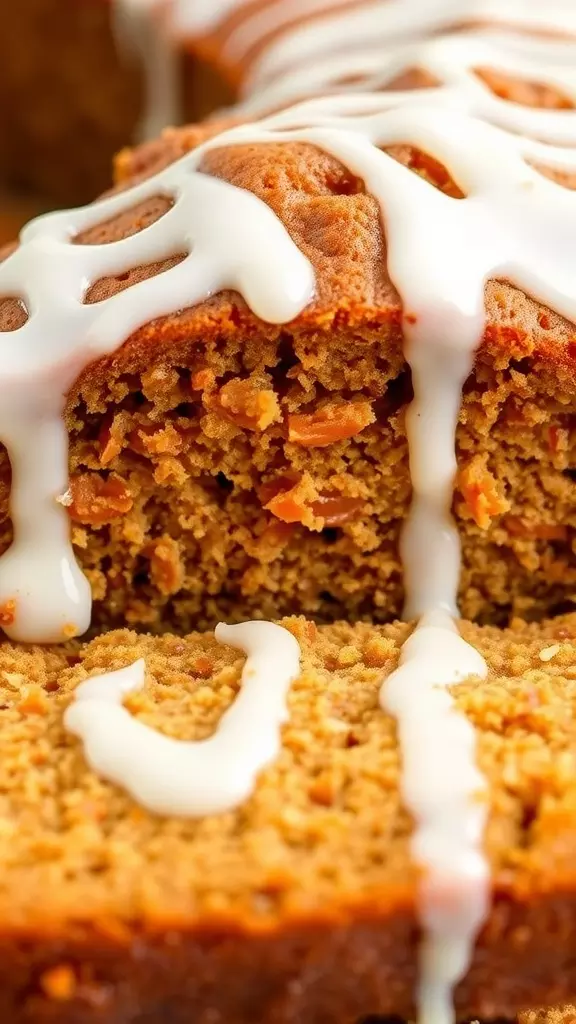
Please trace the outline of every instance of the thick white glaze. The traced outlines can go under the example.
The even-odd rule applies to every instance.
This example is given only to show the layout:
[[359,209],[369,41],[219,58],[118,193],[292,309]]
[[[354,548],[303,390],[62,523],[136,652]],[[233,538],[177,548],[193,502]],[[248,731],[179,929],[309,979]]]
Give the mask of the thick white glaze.
[[[182,42],[213,32],[232,15],[245,13],[223,43],[222,55],[227,61],[241,61],[253,47],[265,42],[259,57],[252,62],[243,85],[241,111],[248,116],[255,116],[309,96],[338,88],[338,80],[347,78],[346,91],[380,89],[392,78],[408,68],[425,67],[448,86],[489,92],[472,73],[473,66],[494,66],[523,78],[535,70],[527,61],[539,49],[539,83],[556,85],[573,98],[575,89],[576,43],[576,7],[572,0],[553,0],[545,4],[528,0],[370,0],[357,4],[346,0],[278,0],[251,11],[247,0],[116,0],[114,19],[121,51],[137,53],[142,61],[146,84],[145,109],[138,132],[139,139],[153,138],[167,125],[181,122],[177,51]],[[467,33],[465,40],[426,40],[426,36],[477,23],[501,26],[500,36],[491,33],[494,45],[481,44],[482,33]],[[556,37],[531,40],[524,30],[556,33]],[[558,77],[557,61],[565,64]],[[547,134],[548,141],[561,141]]]
[[412,845],[415,860],[427,869],[421,887],[420,919],[425,932],[420,952],[420,967],[417,1000],[419,1024],[445,1024],[453,1018],[452,990],[468,969],[475,936],[489,909],[490,870],[482,851],[483,834],[488,810],[486,783],[475,764],[476,737],[472,724],[462,715],[457,713],[447,687],[469,676],[485,676],[487,670],[482,658],[458,633],[450,615],[443,611],[427,612],[402,649],[399,668],[382,685],[380,700],[383,709],[396,717],[403,758],[402,794],[417,823]]
[[345,51],[350,58],[349,73],[353,73],[355,51],[448,30],[454,26],[480,22],[545,32],[576,33],[576,5],[570,0],[550,0],[546,4],[535,0],[369,0],[336,10],[327,4],[328,12],[322,16],[295,25],[271,40],[251,68],[245,88],[248,93],[253,93],[265,83],[284,74],[291,68],[299,66],[302,72],[329,54]]
[[[260,43],[268,37],[284,30],[291,25],[297,25],[301,20],[314,16],[320,16],[351,4],[351,0],[276,0],[276,2],[265,4],[254,12],[247,11],[236,27],[228,33],[223,46],[223,56],[231,61],[242,60],[253,46]],[[236,5],[241,11],[242,5]]]
[[86,758],[94,771],[125,788],[140,805],[157,814],[192,817],[223,813],[250,797],[259,773],[276,758],[281,746],[280,727],[288,717],[287,696],[290,685],[299,674],[300,656],[299,644],[289,631],[273,623],[253,621],[235,625],[218,625],[215,635],[218,640],[247,654],[238,697],[221,718],[216,730],[209,739],[193,742],[174,740],[137,721],[122,705],[122,698],[144,685],[145,663],[141,660],[126,668],[89,679],[78,687],[65,714],[65,727],[82,739]]
[[569,143],[576,133],[576,110],[542,110],[513,104],[495,95],[475,73],[476,68],[493,68],[521,81],[534,82],[556,89],[570,102],[576,104],[576,39],[542,38],[485,29],[477,29],[449,34],[426,40],[371,45],[352,52],[327,51],[308,65],[292,68],[251,90],[238,109],[248,117],[284,107],[308,96],[343,91],[338,83],[350,75],[354,80],[345,86],[346,93],[379,91],[400,75],[415,68],[427,72],[440,83],[437,87],[391,94],[391,105],[419,102],[427,102],[470,112],[502,127],[560,144]]

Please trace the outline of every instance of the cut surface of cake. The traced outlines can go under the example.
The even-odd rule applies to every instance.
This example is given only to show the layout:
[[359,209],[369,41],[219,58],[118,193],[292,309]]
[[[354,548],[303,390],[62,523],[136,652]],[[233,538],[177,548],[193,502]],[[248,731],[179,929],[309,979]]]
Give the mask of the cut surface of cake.
[[[486,5],[465,7],[465,30],[379,54],[387,79],[370,71],[369,54],[353,51],[347,86],[320,64],[308,99],[289,107],[261,96],[268,113],[249,124],[240,108],[225,122],[178,130],[118,158],[116,190],[92,205],[31,221],[0,264],[0,423],[3,518],[0,602],[7,670],[7,761],[18,782],[15,804],[30,822],[6,827],[11,892],[24,862],[19,909],[3,916],[8,936],[26,942],[22,1001],[8,985],[9,1013],[55,1015],[51,984],[77,1020],[76,985],[87,987],[105,1021],[294,1019],[352,1022],[372,1014],[416,1015],[420,1024],[453,1024],[456,1015],[489,1018],[574,1000],[573,612],[576,574],[574,540],[576,151],[574,41],[516,31],[562,27],[560,4],[535,23],[517,17],[513,33],[478,35],[469,22],[486,18]],[[358,45],[372,6],[375,25],[412,7],[344,4],[334,23]],[[39,733],[14,763],[11,731],[30,713]],[[81,647],[80,634],[122,623],[166,633],[159,637],[113,632]],[[445,3],[426,31],[453,27],[456,5]],[[320,626],[285,614],[373,621]],[[53,935],[59,963],[45,965],[41,934]],[[213,637],[175,637],[224,617]],[[286,99],[299,99],[283,77],[276,84]],[[402,613],[408,624],[374,626]],[[116,982],[139,964],[123,991]]]

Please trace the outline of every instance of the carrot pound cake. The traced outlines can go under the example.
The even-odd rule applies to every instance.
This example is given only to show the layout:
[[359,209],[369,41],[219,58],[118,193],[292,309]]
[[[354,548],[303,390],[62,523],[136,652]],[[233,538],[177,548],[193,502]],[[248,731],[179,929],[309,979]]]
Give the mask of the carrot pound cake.
[[[370,78],[364,91],[322,94],[241,125],[237,120],[181,130],[118,158],[116,190],[93,205],[32,220],[0,265],[4,345],[0,354],[0,438],[3,443],[4,550],[0,557],[0,616],[19,666],[17,690],[25,689],[37,656],[71,684],[58,705],[57,732],[39,715],[49,750],[78,758],[63,787],[69,800],[84,775],[104,793],[102,822],[117,808],[101,849],[121,873],[106,881],[107,915],[88,890],[74,893],[75,927],[62,899],[62,879],[20,886],[34,906],[35,934],[57,934],[58,962],[35,972],[74,1006],[76,987],[104,975],[104,994],[137,957],[139,974],[121,990],[127,1011],[97,1005],[93,1015],[137,1020],[295,1017],[352,1022],[370,1013],[416,1016],[420,1024],[453,1024],[457,1015],[488,1018],[574,999],[571,702],[574,613],[540,626],[517,623],[574,607],[574,514],[576,142],[573,69],[558,38],[502,40],[442,37],[397,54],[394,89]],[[337,692],[347,714],[322,704],[329,720],[359,715],[375,747],[328,732],[352,760],[350,821],[339,818],[339,779],[315,734],[316,711],[307,696],[294,718],[293,704],[310,685],[310,645],[317,644],[324,677],[312,687],[325,703]],[[174,665],[189,643],[172,635],[222,618],[172,697],[163,678],[149,701],[155,651],[169,650]],[[284,858],[271,822],[289,810],[288,846],[299,849],[298,814],[313,803],[324,823],[301,863]],[[120,622],[170,633],[131,641],[130,657],[115,632],[82,649],[78,636]],[[181,730],[181,704],[197,676],[207,713],[198,735]],[[246,655],[221,704],[212,685],[221,647]],[[401,612],[409,626],[313,625],[281,614],[390,620]],[[294,720],[304,781],[282,774]],[[148,867],[132,823],[162,836]],[[101,648],[120,658],[81,672],[83,652]],[[270,772],[275,785],[256,830],[252,813]],[[162,699],[169,721],[156,717],[154,701]],[[76,850],[57,814],[67,853]],[[510,618],[513,632],[500,634],[495,624]],[[275,881],[261,880],[263,856]],[[29,994],[30,939],[23,990]]]
[[[401,797],[401,767],[394,721],[379,708],[379,689],[395,667],[410,625],[318,627],[300,617],[282,622],[301,646],[301,676],[292,684],[279,756],[260,776],[251,797],[235,810],[197,820],[160,818],[135,805],[127,793],[88,770],[81,744],[63,730],[63,716],[85,680],[146,660],[145,686],[126,698],[129,716],[164,736],[189,741],[212,737],[224,711],[237,701],[244,656],[209,635],[147,637],[123,630],[87,643],[52,648],[0,646],[0,695],[2,970],[0,1013],[6,1022],[143,1021],[160,1024],[217,1018],[236,1023],[302,1019],[353,1022],[371,1014],[414,1015],[417,876],[409,848],[414,826]],[[522,1006],[567,1001],[576,994],[573,952],[576,932],[576,724],[576,619],[572,614],[540,625],[519,623],[504,631],[461,622],[461,635],[483,655],[490,669],[486,681],[464,681],[452,690],[457,708],[476,730],[478,764],[488,783],[488,818],[485,843],[493,880],[493,901],[465,981],[455,990],[458,1019],[513,1017]],[[244,722],[244,744],[251,742],[250,722]]]
[[[479,78],[493,77],[497,91],[505,95],[514,70],[519,73],[534,56],[550,70],[562,59],[568,66],[574,59],[568,47],[576,38],[576,14],[571,0],[551,0],[546,5],[518,0],[439,0],[434,4],[415,0],[204,0],[173,0],[162,7],[171,39],[194,55],[202,74],[214,69],[218,77],[230,83],[236,95],[236,110],[247,116],[274,110],[312,95],[330,92],[361,92],[406,83],[405,66],[409,55],[414,69],[420,67],[421,44],[440,42],[440,49],[467,47],[469,55],[475,54]],[[134,0],[133,5],[152,18],[160,5]],[[484,61],[488,44],[499,51],[497,64]],[[446,63],[441,56],[438,63],[441,78],[446,74]],[[563,98],[564,109],[571,105],[566,93]],[[130,0],[116,0],[122,6],[130,7]],[[539,80],[525,77],[525,86]],[[549,42],[557,52],[546,49]]]

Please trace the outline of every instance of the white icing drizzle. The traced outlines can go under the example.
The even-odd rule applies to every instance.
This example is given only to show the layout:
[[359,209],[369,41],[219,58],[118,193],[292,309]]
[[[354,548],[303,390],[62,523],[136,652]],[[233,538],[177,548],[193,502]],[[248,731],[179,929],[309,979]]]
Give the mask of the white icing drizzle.
[[[0,334],[5,340],[0,361],[0,439],[6,444],[15,476],[10,500],[15,542],[0,559],[0,604],[16,601],[14,623],[4,628],[11,638],[26,642],[57,642],[86,630],[90,620],[90,590],[77,566],[69,539],[69,523],[65,508],[55,499],[67,489],[67,435],[61,419],[67,392],[83,368],[100,356],[116,351],[134,330],[157,317],[191,306],[227,287],[239,291],[253,311],[265,321],[280,323],[293,319],[310,300],[314,286],[313,271],[270,208],[251,194],[196,170],[206,148],[191,153],[139,186],[81,209],[47,215],[31,222],[22,232],[20,247],[0,265],[0,296],[20,296],[31,316],[18,331]],[[138,234],[107,245],[71,245],[73,237],[158,194],[173,198],[173,206],[163,217]],[[189,253],[180,264],[156,277],[98,303],[85,304],[83,300],[90,283],[181,252]]]
[[229,17],[245,6],[250,0],[173,0],[173,21],[175,30],[185,36],[194,37],[206,35],[214,31]]
[[[267,40],[258,58],[252,63],[242,88],[243,102],[238,109],[247,116],[255,116],[337,86],[338,79],[357,76],[366,81],[346,86],[346,90],[372,91],[383,87],[392,76],[412,67],[425,67],[448,85],[466,85],[469,92],[483,87],[471,72],[485,60],[496,61],[499,68],[522,77],[534,71],[522,58],[540,48],[540,82],[554,86],[568,83],[571,97],[575,86],[576,40],[566,41],[567,33],[576,37],[576,8],[572,0],[552,0],[545,4],[523,0],[373,0],[353,4],[348,0],[281,0],[253,10],[245,0],[116,0],[114,20],[121,49],[128,53],[136,51],[142,61],[146,83],[145,111],[138,132],[139,139],[153,138],[167,125],[180,123],[177,46],[184,40],[209,34],[246,7],[246,13],[224,41],[222,53],[226,60],[241,61],[257,43]],[[479,22],[502,26],[500,44],[488,50],[480,46],[481,33],[462,39],[421,43],[424,37],[462,25]],[[556,38],[537,41],[509,30],[556,32]],[[556,62],[563,59],[565,66],[560,82],[556,80]]]
[[348,74],[357,79],[345,87],[347,92],[378,92],[397,76],[414,68],[427,72],[442,84],[434,87],[391,93],[391,105],[419,102],[429,102],[470,112],[505,128],[556,143],[570,142],[576,135],[576,110],[543,110],[514,104],[497,96],[475,73],[475,69],[484,67],[495,68],[519,80],[534,81],[536,66],[538,83],[560,91],[568,100],[576,105],[576,43],[554,38],[538,39],[525,35],[478,29],[414,42],[373,46],[350,53],[328,53],[307,66],[291,69],[251,92],[238,108],[244,116],[253,116],[286,106],[307,96],[343,91],[338,83]]
[[549,0],[544,4],[536,0],[425,0],[371,0],[338,10],[327,2],[327,14],[299,23],[272,39],[252,66],[244,89],[251,95],[265,83],[297,66],[303,71],[327,54],[345,51],[350,56],[349,73],[353,73],[353,56],[356,50],[447,30],[456,25],[474,22],[487,22],[516,28],[576,34],[576,6],[572,0]]
[[145,664],[142,659],[126,668],[89,679],[76,689],[73,701],[65,712],[65,727],[82,739],[86,759],[94,771],[128,791],[137,802],[152,812],[164,815],[196,817],[221,813],[237,806],[251,796],[258,774],[278,756],[281,744],[280,727],[288,718],[287,696],[290,685],[300,672],[300,645],[288,630],[272,623],[253,621],[235,625],[218,625],[215,634],[217,640],[245,652],[248,656],[242,672],[241,689],[233,704],[223,715],[213,735],[206,740],[186,742],[172,739],[136,720],[121,703],[124,696],[144,686]]
[[223,44],[223,56],[231,61],[242,60],[253,46],[268,37],[303,19],[333,11],[350,4],[352,0],[283,0],[272,3],[268,3],[254,13],[247,12],[246,16],[228,35]]
[[382,708],[396,717],[403,760],[402,795],[417,824],[411,847],[416,861],[427,869],[421,884],[420,920],[425,932],[421,946],[417,1003],[419,1024],[444,1024],[454,1019],[452,989],[465,973],[470,962],[475,937],[489,910],[490,872],[481,848],[488,809],[486,783],[475,765],[476,738],[473,726],[463,715],[456,713],[447,687],[471,675],[486,676],[486,666],[480,655],[460,637],[448,612],[437,611],[425,614],[403,647],[399,667],[383,684],[380,697]]
[[454,621],[461,558],[459,536],[450,514],[456,465],[454,443],[462,386],[472,367],[472,354],[483,328],[475,309],[466,313],[442,310],[443,290],[439,290],[437,319],[425,317],[409,328],[406,356],[411,368],[414,398],[406,414],[413,496],[410,511],[402,533],[401,546],[406,594],[405,618],[418,618],[417,627],[402,648],[399,668],[381,685],[380,704],[397,719],[403,762],[402,796],[416,823],[411,847],[416,862],[425,868],[420,895],[420,921],[425,933],[421,944],[417,1001],[419,1024],[446,1024],[454,1019],[452,991],[470,964],[475,938],[489,908],[490,874],[482,844],[488,807],[486,784],[475,764],[476,737],[472,724],[456,711],[447,687],[471,675],[486,677],[488,668],[479,653],[459,636]]

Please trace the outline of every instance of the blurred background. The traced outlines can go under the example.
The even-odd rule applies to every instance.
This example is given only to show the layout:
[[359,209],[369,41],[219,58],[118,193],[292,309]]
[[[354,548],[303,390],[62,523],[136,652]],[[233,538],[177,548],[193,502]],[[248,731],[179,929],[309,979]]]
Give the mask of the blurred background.
[[113,156],[124,146],[159,133],[164,125],[197,119],[231,99],[225,83],[204,64],[200,65],[182,45],[175,45],[168,30],[164,0],[2,0],[2,31],[0,35],[0,245],[10,241],[29,218],[48,209],[88,202],[111,185]]

